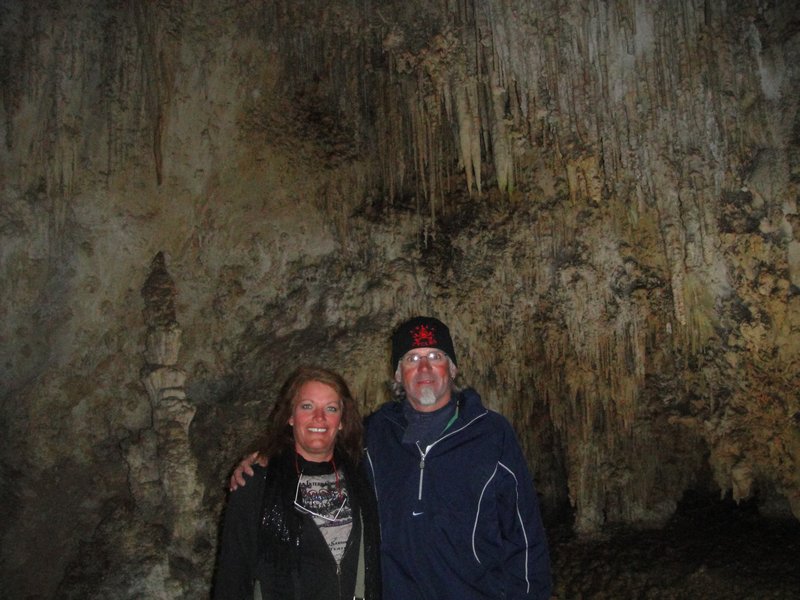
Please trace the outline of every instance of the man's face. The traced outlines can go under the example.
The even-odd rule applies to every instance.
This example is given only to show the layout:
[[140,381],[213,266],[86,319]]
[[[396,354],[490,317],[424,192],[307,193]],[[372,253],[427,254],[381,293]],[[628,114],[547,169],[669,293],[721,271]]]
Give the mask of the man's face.
[[[449,401],[451,396],[451,382],[456,374],[456,369],[451,364],[446,354],[434,348],[417,348],[408,352],[401,358],[399,367],[395,376],[397,381],[403,385],[407,397],[415,410],[422,412],[431,412],[446,405]],[[429,359],[432,353],[443,356],[443,360]],[[418,361],[411,363],[408,359],[410,354],[419,357]]]

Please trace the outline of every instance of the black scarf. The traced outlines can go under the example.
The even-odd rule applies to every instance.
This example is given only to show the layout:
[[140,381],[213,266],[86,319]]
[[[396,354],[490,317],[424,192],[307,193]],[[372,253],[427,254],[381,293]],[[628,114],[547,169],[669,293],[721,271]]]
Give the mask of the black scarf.
[[260,538],[260,552],[271,560],[282,562],[281,567],[295,568],[299,559],[300,538],[302,531],[302,518],[294,508],[294,496],[298,479],[294,459],[294,452],[284,452],[269,459],[268,470],[262,503],[262,512]]

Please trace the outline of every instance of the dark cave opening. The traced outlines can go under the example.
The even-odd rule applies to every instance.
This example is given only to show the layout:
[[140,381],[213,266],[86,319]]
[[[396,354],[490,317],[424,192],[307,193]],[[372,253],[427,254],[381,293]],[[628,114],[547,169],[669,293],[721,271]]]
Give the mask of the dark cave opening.
[[566,525],[551,524],[550,531],[555,587],[560,599],[613,598],[695,599],[800,598],[800,524],[796,519],[765,516],[760,510],[758,497],[736,503],[730,496],[720,497],[719,492],[687,490],[669,522],[661,529],[636,530],[628,527],[606,529],[602,538],[587,539],[572,533]]

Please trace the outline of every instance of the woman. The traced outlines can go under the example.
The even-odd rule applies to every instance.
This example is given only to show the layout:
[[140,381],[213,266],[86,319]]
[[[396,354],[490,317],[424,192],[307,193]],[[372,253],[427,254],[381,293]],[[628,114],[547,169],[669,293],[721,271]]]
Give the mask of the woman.
[[263,599],[336,600],[362,597],[372,600],[380,597],[377,514],[371,489],[359,467],[362,438],[362,422],[348,386],[337,373],[318,367],[300,367],[289,376],[269,417],[267,432],[259,452],[263,466],[252,465],[256,475],[252,482],[230,494],[223,524],[220,555],[213,596],[218,600],[239,600],[253,597],[256,585]]

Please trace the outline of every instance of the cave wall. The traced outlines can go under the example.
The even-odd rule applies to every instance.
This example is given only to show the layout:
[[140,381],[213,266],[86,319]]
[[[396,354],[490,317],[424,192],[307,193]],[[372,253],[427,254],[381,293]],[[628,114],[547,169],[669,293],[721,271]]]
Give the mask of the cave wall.
[[798,236],[800,13],[793,2],[486,1],[344,2],[3,2],[0,240],[2,371],[0,473],[2,580],[11,597],[198,597],[208,588],[226,474],[256,434],[278,384],[297,362],[319,362],[343,371],[367,411],[386,399],[390,328],[412,312],[435,313],[451,325],[463,378],[516,424],[548,511],[569,505],[580,532],[596,533],[611,524],[658,525],[668,519],[686,488],[707,485],[738,500],[757,496],[766,512],[800,514],[800,402],[798,374],[800,255]]

